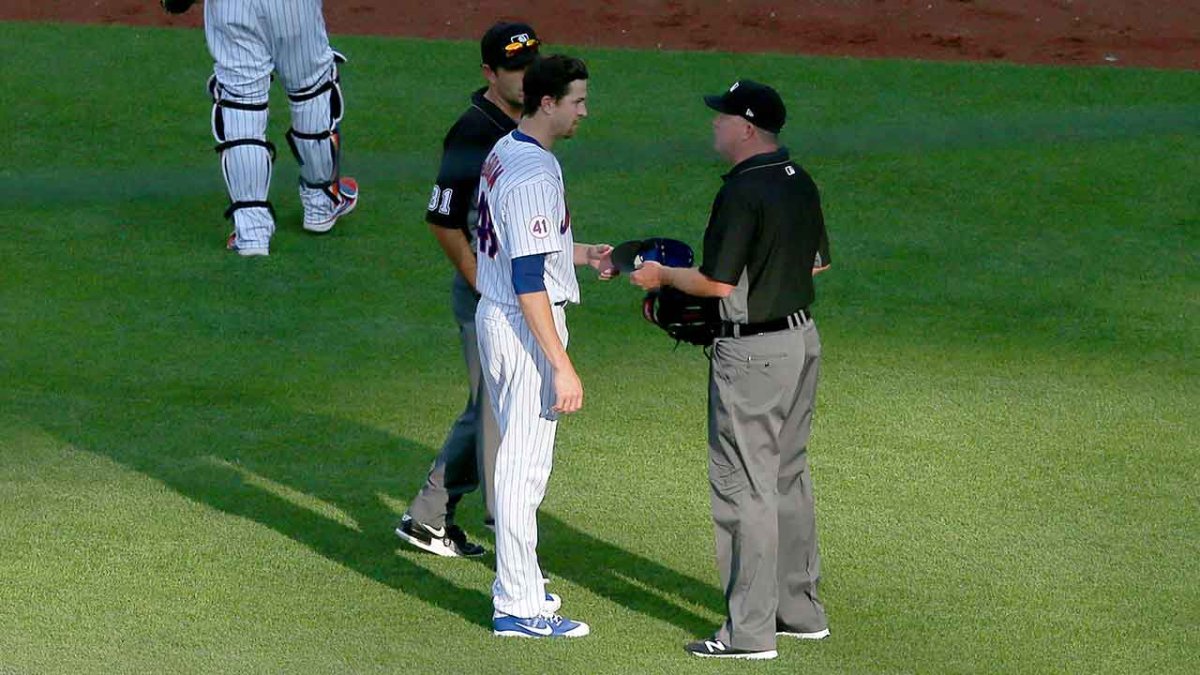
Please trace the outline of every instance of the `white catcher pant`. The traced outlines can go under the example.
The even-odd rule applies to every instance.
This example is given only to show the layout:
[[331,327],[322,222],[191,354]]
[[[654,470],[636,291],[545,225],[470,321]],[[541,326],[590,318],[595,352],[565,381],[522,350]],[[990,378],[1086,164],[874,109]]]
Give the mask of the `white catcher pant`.
[[215,75],[224,88],[236,96],[248,99],[257,96],[266,97],[272,72],[277,72],[287,91],[301,91],[315,86],[333,64],[334,58],[327,34],[323,15],[322,0],[205,0],[205,29],[208,46],[215,63]]
[[[501,436],[495,467],[495,493],[496,580],[493,585],[493,602],[496,610],[517,617],[531,617],[542,613],[545,590],[536,551],[538,540],[536,513],[544,497],[552,467],[553,448],[557,426],[557,415],[550,411],[555,402],[553,370],[530,330],[519,307],[499,305],[485,299],[478,304],[476,320],[482,370]],[[552,306],[552,313],[559,336],[565,346],[568,339],[564,307]]]
[[[315,89],[335,76],[334,55],[327,36],[322,0],[207,0],[204,4],[206,41],[214,62],[214,73],[221,99],[240,104],[268,104],[272,73],[276,73],[290,96]],[[273,158],[264,147],[243,145],[226,150],[222,156],[222,168],[232,202],[268,200]],[[213,107],[213,132],[219,142],[247,139],[266,141],[268,111]],[[342,106],[340,91],[324,93],[301,102],[289,101],[293,129],[310,134],[336,128],[330,98],[336,94],[339,118]],[[238,247],[267,248],[276,226],[268,208],[255,207],[237,210],[233,215]],[[331,140],[297,140],[297,151],[302,155],[301,176],[312,184],[331,180],[336,173],[336,146],[330,151]],[[300,194],[307,222],[326,220],[333,211],[333,202],[320,191],[301,186]]]

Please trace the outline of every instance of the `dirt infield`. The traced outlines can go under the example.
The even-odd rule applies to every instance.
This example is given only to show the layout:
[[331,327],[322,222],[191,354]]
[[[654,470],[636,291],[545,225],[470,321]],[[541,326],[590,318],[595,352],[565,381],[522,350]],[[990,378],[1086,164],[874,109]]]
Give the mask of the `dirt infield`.
[[[407,0],[325,0],[330,32],[475,39],[495,20],[518,18],[532,22],[550,43],[654,48],[776,52],[867,57],[903,57],[945,60],[996,60],[1031,63],[1200,69],[1200,0],[498,0],[465,0],[457,3]],[[0,0],[0,19],[200,26],[202,12],[195,8],[181,18],[164,16],[156,0]]]

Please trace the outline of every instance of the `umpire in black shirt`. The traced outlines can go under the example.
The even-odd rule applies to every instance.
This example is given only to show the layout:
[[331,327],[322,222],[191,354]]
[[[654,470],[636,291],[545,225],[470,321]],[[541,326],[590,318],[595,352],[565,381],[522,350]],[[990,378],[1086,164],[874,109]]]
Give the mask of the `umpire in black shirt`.
[[742,79],[721,95],[704,97],[707,105],[719,113],[713,123],[715,149],[733,165],[716,197],[704,238],[703,261],[699,268],[668,268],[649,261],[631,275],[632,282],[650,291],[666,284],[693,295],[719,298],[720,324],[711,352],[709,387],[709,473],[718,565],[727,603],[727,620],[712,638],[687,645],[687,652],[702,657],[774,659],[777,635],[816,640],[828,635],[827,620],[817,593],[819,565],[811,480],[806,453],[813,414],[821,346],[809,308],[815,299],[813,276],[830,265],[829,248],[817,188],[811,178],[776,140],[786,118],[786,109],[774,88]]
[[474,92],[466,109],[444,137],[441,167],[427,206],[426,221],[456,272],[450,296],[469,376],[470,392],[466,407],[454,423],[423,485],[395,530],[400,538],[422,549],[446,557],[475,557],[485,553],[482,547],[470,541],[454,521],[456,506],[463,495],[482,485],[490,524],[494,500],[493,475],[500,434],[482,383],[474,315],[479,296],[475,289],[476,270],[475,235],[478,217],[474,202],[483,163],[495,142],[516,128],[523,106],[523,73],[539,52],[540,42],[532,27],[523,23],[500,22],[492,26],[481,39],[482,72],[489,85]]

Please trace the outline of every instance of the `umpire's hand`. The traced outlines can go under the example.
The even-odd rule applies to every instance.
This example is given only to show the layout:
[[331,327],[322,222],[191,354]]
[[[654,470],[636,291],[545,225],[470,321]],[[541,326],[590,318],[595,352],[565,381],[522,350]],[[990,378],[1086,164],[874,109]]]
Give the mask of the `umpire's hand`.
[[644,261],[641,266],[630,274],[630,282],[636,285],[647,291],[651,291],[656,290],[666,283],[666,275],[665,268],[657,262],[653,261]]

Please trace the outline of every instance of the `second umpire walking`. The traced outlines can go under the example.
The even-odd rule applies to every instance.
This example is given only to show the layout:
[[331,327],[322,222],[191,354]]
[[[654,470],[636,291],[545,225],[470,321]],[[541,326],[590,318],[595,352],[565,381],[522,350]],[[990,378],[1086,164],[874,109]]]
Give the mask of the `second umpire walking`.
[[476,288],[475,232],[478,216],[474,202],[483,163],[495,142],[516,128],[523,106],[522,77],[528,65],[536,58],[540,43],[531,25],[502,22],[491,27],[481,39],[482,71],[489,85],[474,92],[468,109],[457,120],[444,138],[442,162],[427,208],[426,221],[457,273],[452,285],[452,308],[457,323],[470,381],[469,402],[452,427],[422,487],[395,530],[400,538],[422,549],[445,557],[480,556],[485,549],[470,541],[454,521],[456,507],[463,495],[482,485],[490,524],[493,512],[493,473],[500,435],[482,382],[474,316],[479,297]]
[[813,275],[830,265],[828,242],[816,184],[777,142],[787,110],[774,88],[742,79],[721,95],[704,97],[708,106],[719,112],[713,123],[715,149],[733,165],[715,199],[705,237],[700,268],[668,268],[649,261],[631,275],[632,282],[650,291],[666,284],[693,295],[719,298],[720,322],[711,351],[709,386],[709,473],[718,565],[727,603],[727,620],[713,637],[686,645],[686,652],[701,657],[764,659],[775,658],[777,635],[816,640],[829,635],[824,609],[818,598],[819,560],[807,450],[814,406],[821,346],[809,308],[815,297]]

